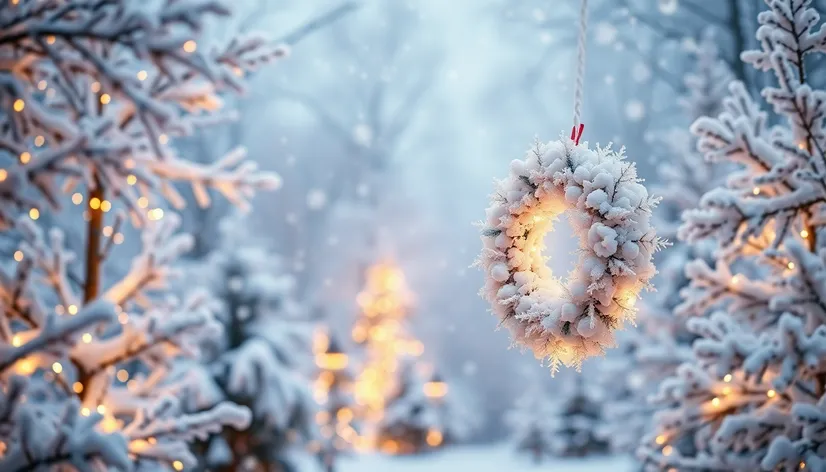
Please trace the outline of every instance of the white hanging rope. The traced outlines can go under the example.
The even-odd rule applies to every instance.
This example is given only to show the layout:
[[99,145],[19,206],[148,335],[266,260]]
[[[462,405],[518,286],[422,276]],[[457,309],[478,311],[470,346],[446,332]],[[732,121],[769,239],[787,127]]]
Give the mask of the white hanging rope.
[[[577,72],[575,85],[574,106],[574,129],[572,134],[576,135],[581,134],[581,119],[583,96],[585,68],[586,43],[587,27],[587,0],[581,0],[578,40],[577,63]],[[577,135],[576,141],[579,140]],[[580,130],[576,130],[579,126]]]

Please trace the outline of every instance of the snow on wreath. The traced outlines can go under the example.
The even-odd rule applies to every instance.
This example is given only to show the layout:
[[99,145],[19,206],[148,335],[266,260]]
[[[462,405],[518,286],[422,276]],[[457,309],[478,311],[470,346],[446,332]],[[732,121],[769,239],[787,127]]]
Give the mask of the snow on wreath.
[[[651,256],[664,245],[650,224],[651,211],[658,201],[650,196],[638,178],[634,164],[624,160],[623,150],[614,153],[610,147],[591,150],[586,143],[578,145],[567,139],[543,144],[537,143],[524,160],[512,160],[509,177],[498,182],[486,215],[482,239],[484,246],[477,264],[485,270],[486,282],[480,294],[492,305],[492,311],[511,332],[515,343],[531,349],[538,358],[549,358],[553,372],[557,371],[560,363],[579,368],[584,359],[604,353],[605,348],[614,346],[614,331],[635,318],[634,305],[641,289],[650,288],[650,281],[656,272]],[[559,215],[571,210],[570,221],[580,241],[579,260],[566,281],[555,278],[546,264],[543,239]]]

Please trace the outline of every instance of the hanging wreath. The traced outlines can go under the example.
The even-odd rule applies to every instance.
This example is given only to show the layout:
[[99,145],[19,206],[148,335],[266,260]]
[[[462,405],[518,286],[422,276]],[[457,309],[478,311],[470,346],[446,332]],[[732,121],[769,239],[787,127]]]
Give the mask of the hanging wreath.
[[[479,262],[487,279],[481,295],[492,304],[492,311],[510,331],[516,343],[531,349],[538,358],[550,358],[554,372],[560,363],[579,367],[585,358],[603,354],[606,347],[614,346],[614,331],[635,318],[634,305],[641,290],[647,288],[656,271],[652,261],[653,253],[663,245],[650,224],[651,210],[656,204],[638,178],[634,164],[624,160],[623,150],[616,154],[610,148],[590,150],[586,145],[565,139],[535,146],[523,160],[513,160],[509,176],[498,183],[496,192],[492,196],[482,237],[484,245]],[[567,213],[580,242],[579,261],[566,280],[555,278],[546,264],[544,237],[561,214]]]

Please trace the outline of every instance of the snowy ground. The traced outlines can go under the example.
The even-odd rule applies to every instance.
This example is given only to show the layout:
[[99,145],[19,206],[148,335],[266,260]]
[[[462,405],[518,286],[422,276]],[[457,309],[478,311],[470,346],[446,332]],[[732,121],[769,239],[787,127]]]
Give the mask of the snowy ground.
[[499,446],[483,446],[461,447],[420,457],[359,456],[341,459],[337,472],[628,472],[632,470],[631,463],[628,459],[611,457],[583,460],[553,460],[540,465],[534,465],[523,458],[514,455],[509,447],[501,445]]

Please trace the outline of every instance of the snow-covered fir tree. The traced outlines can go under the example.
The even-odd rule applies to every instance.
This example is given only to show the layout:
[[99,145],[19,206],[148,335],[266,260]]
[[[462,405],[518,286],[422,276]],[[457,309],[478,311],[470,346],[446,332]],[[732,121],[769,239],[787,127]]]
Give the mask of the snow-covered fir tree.
[[221,240],[203,264],[196,265],[194,270],[207,278],[206,284],[215,302],[216,316],[223,328],[223,336],[206,346],[206,366],[202,373],[205,382],[210,384],[209,395],[201,395],[190,404],[191,408],[201,409],[227,400],[248,407],[253,414],[249,428],[239,429],[225,428],[202,445],[205,457],[204,464],[209,470],[286,471],[296,470],[289,457],[306,447],[308,442],[315,437],[313,418],[316,409],[310,388],[309,367],[312,360],[311,337],[312,330],[305,311],[293,297],[294,279],[286,271],[281,260],[250,236],[251,228],[240,218],[236,216],[227,219],[220,225]]
[[557,439],[555,435],[556,431],[554,416],[554,404],[549,393],[536,382],[527,388],[523,394],[518,398],[511,410],[507,412],[504,420],[510,431],[510,438],[518,452],[529,455],[532,461],[537,464],[545,460],[555,456],[554,444]]
[[321,409],[316,414],[316,422],[320,429],[321,439],[311,442],[311,449],[317,452],[318,459],[326,472],[335,472],[338,457],[351,451],[354,447],[361,429],[355,416],[357,408],[353,394],[353,387],[356,376],[352,363],[343,343],[335,335],[324,332],[319,332],[314,343],[316,362],[319,372],[315,382],[314,396]]
[[[614,451],[633,452],[639,444],[639,439],[650,426],[654,407],[648,403],[648,397],[656,392],[660,381],[674,374],[678,366],[691,358],[691,343],[695,336],[686,329],[686,317],[675,316],[674,309],[680,302],[680,290],[690,282],[684,273],[685,264],[694,259],[711,259],[711,249],[708,244],[678,244],[657,255],[658,276],[655,280],[656,291],[646,295],[638,313],[637,329],[624,331],[618,336],[619,345],[600,366],[599,382],[612,390],[612,400],[605,404],[606,438],[610,440]],[[675,242],[683,211],[697,207],[703,195],[721,181],[722,164],[708,163],[696,148],[696,140],[687,128],[676,127],[664,131],[661,136],[655,133],[654,143],[661,158],[657,165],[658,182],[663,182],[652,191],[663,199],[654,213],[655,228],[669,241]],[[689,124],[704,116],[718,116],[732,78],[728,65],[720,58],[714,30],[707,30],[697,45],[694,72],[685,78],[686,95],[679,102]]]
[[388,398],[383,417],[379,425],[379,446],[382,451],[392,454],[418,454],[464,440],[473,430],[475,423],[466,403],[467,398],[460,398],[458,392],[451,391],[450,386],[437,371],[425,376],[420,366],[411,359],[405,359],[401,365],[401,373],[397,390]]
[[[826,362],[826,284],[826,231],[823,226],[826,197],[826,134],[824,128],[826,93],[806,85],[807,56],[826,53],[826,32],[809,0],[767,0],[768,10],[759,14],[759,50],[743,52],[742,60],[759,70],[772,73],[775,80],[762,94],[774,114],[765,113],[741,83],[734,82],[718,118],[700,118],[691,128],[699,138],[699,148],[711,162],[726,162],[736,167],[724,184],[704,194],[697,209],[686,212],[678,236],[692,245],[714,243],[714,261],[694,260],[685,269],[691,284],[682,291],[683,301],[675,310],[679,315],[694,315],[687,327],[700,338],[693,343],[694,360],[680,365],[674,375],[662,382],[655,400],[660,408],[654,429],[638,451],[650,469],[687,471],[826,470]],[[690,449],[682,449],[680,440],[687,435],[694,437]]]
[[551,417],[546,419],[548,423],[549,433],[553,439],[551,445],[551,454],[556,457],[583,457],[608,452],[609,443],[603,437],[603,427],[601,405],[605,403],[600,389],[586,385],[581,375],[575,375],[563,384],[554,399],[554,404],[551,409]]
[[[231,113],[221,109],[221,92],[243,89],[239,73],[284,53],[258,38],[234,38],[222,46],[206,47],[198,36],[208,17],[226,18],[229,12],[222,3],[206,0],[135,2],[123,0],[4,1],[0,9],[0,234],[20,243],[11,257],[0,262],[0,375],[2,416],[0,470],[181,470],[197,464],[188,444],[224,427],[244,429],[251,419],[249,409],[223,401],[197,411],[188,411],[183,404],[190,396],[204,393],[204,386],[191,377],[169,375],[180,358],[198,356],[202,342],[220,331],[202,293],[192,289],[180,297],[171,297],[166,285],[176,274],[174,260],[191,246],[191,237],[176,233],[178,218],[164,210],[165,202],[181,203],[173,182],[190,184],[203,205],[208,203],[207,187],[242,206],[255,189],[275,186],[275,177],[261,174],[237,152],[214,164],[200,167],[175,154],[172,139]],[[85,206],[85,240],[77,254],[67,250],[64,230],[37,226],[70,202]],[[104,269],[124,235],[119,229],[128,218],[140,231],[140,251],[123,277],[113,278]]]

